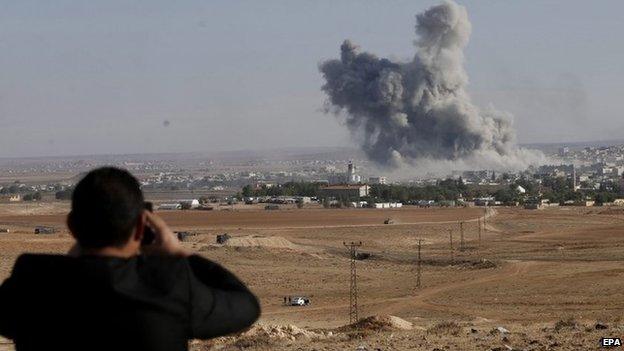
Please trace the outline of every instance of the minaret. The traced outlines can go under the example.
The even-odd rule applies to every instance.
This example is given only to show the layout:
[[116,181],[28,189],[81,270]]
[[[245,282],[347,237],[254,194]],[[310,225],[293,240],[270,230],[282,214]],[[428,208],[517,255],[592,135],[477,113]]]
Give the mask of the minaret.
[[572,166],[572,179],[573,191],[575,192],[577,190],[576,177],[576,173],[574,163]]
[[349,161],[348,166],[346,177],[346,182],[349,184],[353,183],[353,177],[355,173],[356,168],[352,161]]

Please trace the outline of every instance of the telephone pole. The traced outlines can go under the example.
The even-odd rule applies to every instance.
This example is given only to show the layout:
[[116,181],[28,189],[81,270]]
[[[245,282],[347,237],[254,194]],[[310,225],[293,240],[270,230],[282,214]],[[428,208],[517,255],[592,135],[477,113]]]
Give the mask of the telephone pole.
[[465,250],[464,233],[464,221],[460,222],[460,251],[464,251]]
[[487,230],[486,227],[486,220],[488,212],[488,209],[486,205],[484,208],[483,226],[483,228],[485,234]]
[[351,242],[349,243],[343,242],[343,245],[348,248],[350,256],[350,299],[349,318],[350,324],[356,323],[359,320],[358,315],[358,301],[357,276],[356,265],[357,249],[362,245],[361,241],[359,242]]
[[450,249],[450,258],[452,264],[454,261],[453,243],[452,230],[453,229],[449,229],[449,233]]
[[418,246],[417,265],[417,276],[416,287],[419,288],[421,287],[421,244],[422,240],[420,238],[418,241]]
[[481,245],[481,220],[482,219],[478,218],[478,236],[479,248]]

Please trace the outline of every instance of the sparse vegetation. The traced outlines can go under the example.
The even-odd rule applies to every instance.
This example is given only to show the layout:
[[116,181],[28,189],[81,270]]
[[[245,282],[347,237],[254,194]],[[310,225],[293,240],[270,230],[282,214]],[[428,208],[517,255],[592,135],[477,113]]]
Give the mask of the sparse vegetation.
[[41,193],[40,192],[36,192],[34,193],[29,193],[24,195],[23,198],[24,201],[40,201],[42,197]]
[[579,327],[579,323],[572,317],[569,317],[565,319],[561,319],[556,322],[554,326],[554,330],[558,332],[565,329],[576,329]]
[[56,192],[55,194],[55,198],[58,200],[70,200],[71,198],[73,189],[68,189],[70,188],[62,190]]
[[462,332],[462,327],[457,323],[453,321],[444,321],[436,324],[427,329],[427,333],[431,334],[442,335],[446,335],[457,336]]

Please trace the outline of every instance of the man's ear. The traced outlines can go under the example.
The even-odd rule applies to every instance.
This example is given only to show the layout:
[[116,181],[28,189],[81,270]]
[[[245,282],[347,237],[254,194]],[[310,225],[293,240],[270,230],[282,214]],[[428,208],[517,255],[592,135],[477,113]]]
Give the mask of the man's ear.
[[143,211],[140,216],[139,215],[136,223],[134,232],[132,236],[132,239],[137,241],[141,241],[143,239],[146,220],[146,215]]
[[75,233],[74,215],[73,211],[70,211],[67,216],[66,221],[66,223],[72,237],[76,238]]

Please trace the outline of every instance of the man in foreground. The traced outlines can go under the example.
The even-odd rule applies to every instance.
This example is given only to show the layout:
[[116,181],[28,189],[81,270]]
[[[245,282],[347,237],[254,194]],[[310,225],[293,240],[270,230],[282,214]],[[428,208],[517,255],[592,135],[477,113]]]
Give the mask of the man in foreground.
[[[188,350],[188,339],[197,338],[204,339],[239,331],[248,327],[258,318],[260,311],[257,299],[234,275],[217,264],[186,251],[162,219],[144,209],[144,199],[137,180],[127,172],[116,168],[100,168],[89,173],[77,184],[72,197],[72,209],[68,216],[67,224],[77,242],[67,256],[24,254],[17,259],[12,274],[0,287],[0,334],[14,340],[17,350]],[[144,236],[152,230],[154,238],[149,243],[145,243]]]

